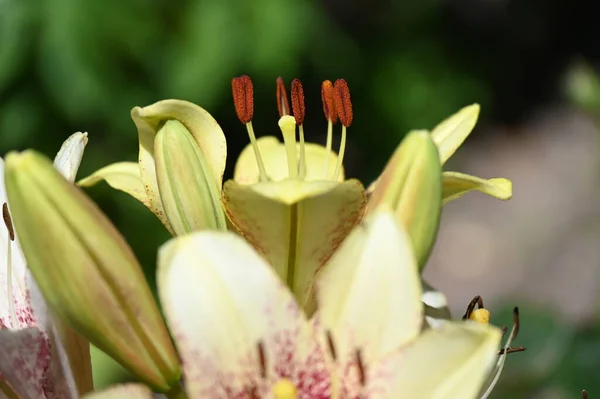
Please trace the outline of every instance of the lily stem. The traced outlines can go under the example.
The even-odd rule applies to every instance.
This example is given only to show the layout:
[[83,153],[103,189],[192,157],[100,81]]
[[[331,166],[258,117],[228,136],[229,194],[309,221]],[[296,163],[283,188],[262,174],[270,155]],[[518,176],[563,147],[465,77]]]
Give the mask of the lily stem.
[[171,390],[163,394],[169,399],[188,399],[188,398],[185,392],[181,386],[182,385],[178,383],[178,384],[174,386]]

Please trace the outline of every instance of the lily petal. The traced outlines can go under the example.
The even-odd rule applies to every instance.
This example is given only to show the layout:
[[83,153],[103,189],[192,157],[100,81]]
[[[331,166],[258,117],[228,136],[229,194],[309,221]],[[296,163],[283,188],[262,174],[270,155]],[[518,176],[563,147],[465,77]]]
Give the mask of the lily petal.
[[[304,370],[296,366],[306,363],[314,342],[309,324],[288,290],[262,258],[241,238],[232,233],[198,232],[171,240],[159,250],[158,287],[168,324],[172,332],[183,361],[185,387],[190,399],[206,399],[238,396],[257,388],[258,398],[266,394],[262,381],[276,379],[278,374],[291,374],[286,378],[297,379]],[[261,359],[259,345],[265,354]]]
[[72,182],[74,181],[82,159],[84,150],[88,142],[87,133],[76,132],[69,137],[62,145],[54,160],[54,166],[66,179]]
[[[19,395],[20,399],[52,399],[45,395],[45,384],[52,381],[47,381],[45,373],[50,363],[50,349],[48,339],[39,329],[33,327],[17,330],[10,330],[0,329],[0,374],[10,382],[11,386]],[[65,396],[66,392],[61,392],[51,398],[53,399],[72,396]]]
[[83,399],[150,399],[153,397],[150,389],[143,385],[139,384],[124,384],[120,385],[117,385],[102,391],[86,395]]
[[444,165],[445,163],[463,143],[472,131],[477,121],[480,110],[480,107],[477,103],[463,108],[455,114],[449,117],[436,126],[431,132],[432,138],[438,147],[441,164]]
[[497,328],[472,322],[450,322],[438,328],[425,331],[416,342],[400,351],[397,355],[390,357],[384,367],[388,372],[389,380],[385,382],[386,394],[379,393],[369,397],[391,399],[397,397],[398,391],[407,397],[429,399],[475,399],[490,369],[497,359],[497,350],[501,337],[501,331]]
[[410,239],[391,211],[385,212],[379,209],[353,230],[317,277],[317,291],[319,307],[319,320],[323,329],[331,331],[337,352],[342,356],[346,355],[354,356],[354,350],[360,348],[365,364],[372,364],[388,354],[392,353],[417,337],[421,330],[423,306],[421,299],[421,288],[418,267],[414,256]]
[[451,315],[445,295],[431,286],[431,285],[424,281],[422,281],[423,292],[421,298],[421,299],[425,306],[425,320],[429,328],[436,328],[444,324],[451,319]]
[[312,284],[315,273],[324,264],[361,217],[365,202],[363,187],[357,180],[348,180],[341,183],[330,181],[317,181],[286,180],[279,182],[258,183],[253,185],[241,185],[233,181],[226,182],[223,191],[223,203],[230,219],[243,235],[260,253],[264,255],[280,277],[291,288],[300,304],[310,315],[314,311],[315,303],[312,291]]
[[103,180],[113,188],[125,192],[133,197],[152,210],[147,195],[141,180],[139,164],[132,162],[118,162],[107,166],[100,169],[85,178],[80,180],[77,184],[81,187],[89,187],[94,185]]
[[50,343],[50,366],[48,372],[48,379],[53,382],[53,390],[59,389],[63,394],[57,398],[77,399],[83,394],[94,390],[90,349],[89,342],[51,312],[44,298],[29,269],[28,268],[26,279],[32,314],[35,319],[36,326],[42,330],[48,338]]
[[[288,169],[287,156],[285,145],[274,136],[265,136],[258,139],[257,142],[265,167],[268,176],[271,181],[280,181],[288,178]],[[236,163],[234,174],[234,180],[241,184],[254,184],[260,181],[258,168],[255,155],[251,145],[247,145],[240,154]],[[323,146],[313,143],[305,143],[306,174],[305,179],[310,181],[317,180],[327,180],[324,175],[327,150]],[[329,158],[329,175],[333,174],[337,164],[337,154],[331,150]],[[344,181],[344,172],[343,166],[337,181]],[[298,143],[296,153],[300,155],[300,146]]]
[[501,200],[509,200],[512,196],[512,183],[510,180],[503,178],[483,179],[478,177],[457,172],[443,172],[443,178],[442,203],[445,204],[453,200],[461,197],[470,191],[476,190]]

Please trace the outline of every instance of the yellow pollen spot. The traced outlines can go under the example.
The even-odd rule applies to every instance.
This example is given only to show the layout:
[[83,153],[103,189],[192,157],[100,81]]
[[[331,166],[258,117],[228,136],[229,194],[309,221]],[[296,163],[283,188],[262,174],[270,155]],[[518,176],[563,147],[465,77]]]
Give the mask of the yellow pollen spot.
[[289,115],[285,115],[280,118],[278,123],[283,135],[284,143],[286,149],[288,165],[289,175],[290,178],[296,178],[298,174],[298,166],[296,152],[296,123],[294,117]]
[[272,390],[273,395],[275,399],[297,399],[297,390],[294,384],[290,380],[286,379],[281,379],[273,385]]
[[490,313],[487,309],[483,308],[479,308],[481,309],[474,310],[469,317],[469,319],[477,322],[485,324],[489,324],[490,320]]

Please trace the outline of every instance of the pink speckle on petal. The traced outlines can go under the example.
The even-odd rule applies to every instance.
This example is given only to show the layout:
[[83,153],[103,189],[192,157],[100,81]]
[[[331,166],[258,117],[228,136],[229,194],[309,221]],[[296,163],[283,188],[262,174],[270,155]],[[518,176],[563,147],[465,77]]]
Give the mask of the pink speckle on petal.
[[11,384],[16,391],[26,396],[44,398],[53,398],[46,395],[45,387],[50,383],[45,379],[50,365],[50,349],[49,342],[46,335],[36,328],[26,328],[21,330],[13,331],[5,330],[0,332],[0,371]]

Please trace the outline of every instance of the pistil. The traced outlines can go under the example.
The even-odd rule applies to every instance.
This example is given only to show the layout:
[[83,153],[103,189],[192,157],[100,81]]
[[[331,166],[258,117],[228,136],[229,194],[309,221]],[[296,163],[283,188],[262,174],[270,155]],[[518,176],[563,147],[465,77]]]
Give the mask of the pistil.
[[289,178],[296,178],[298,175],[298,168],[296,152],[296,146],[295,133],[296,123],[294,117],[289,115],[285,115],[279,119],[278,123],[283,135],[284,143],[286,151],[289,175]]

